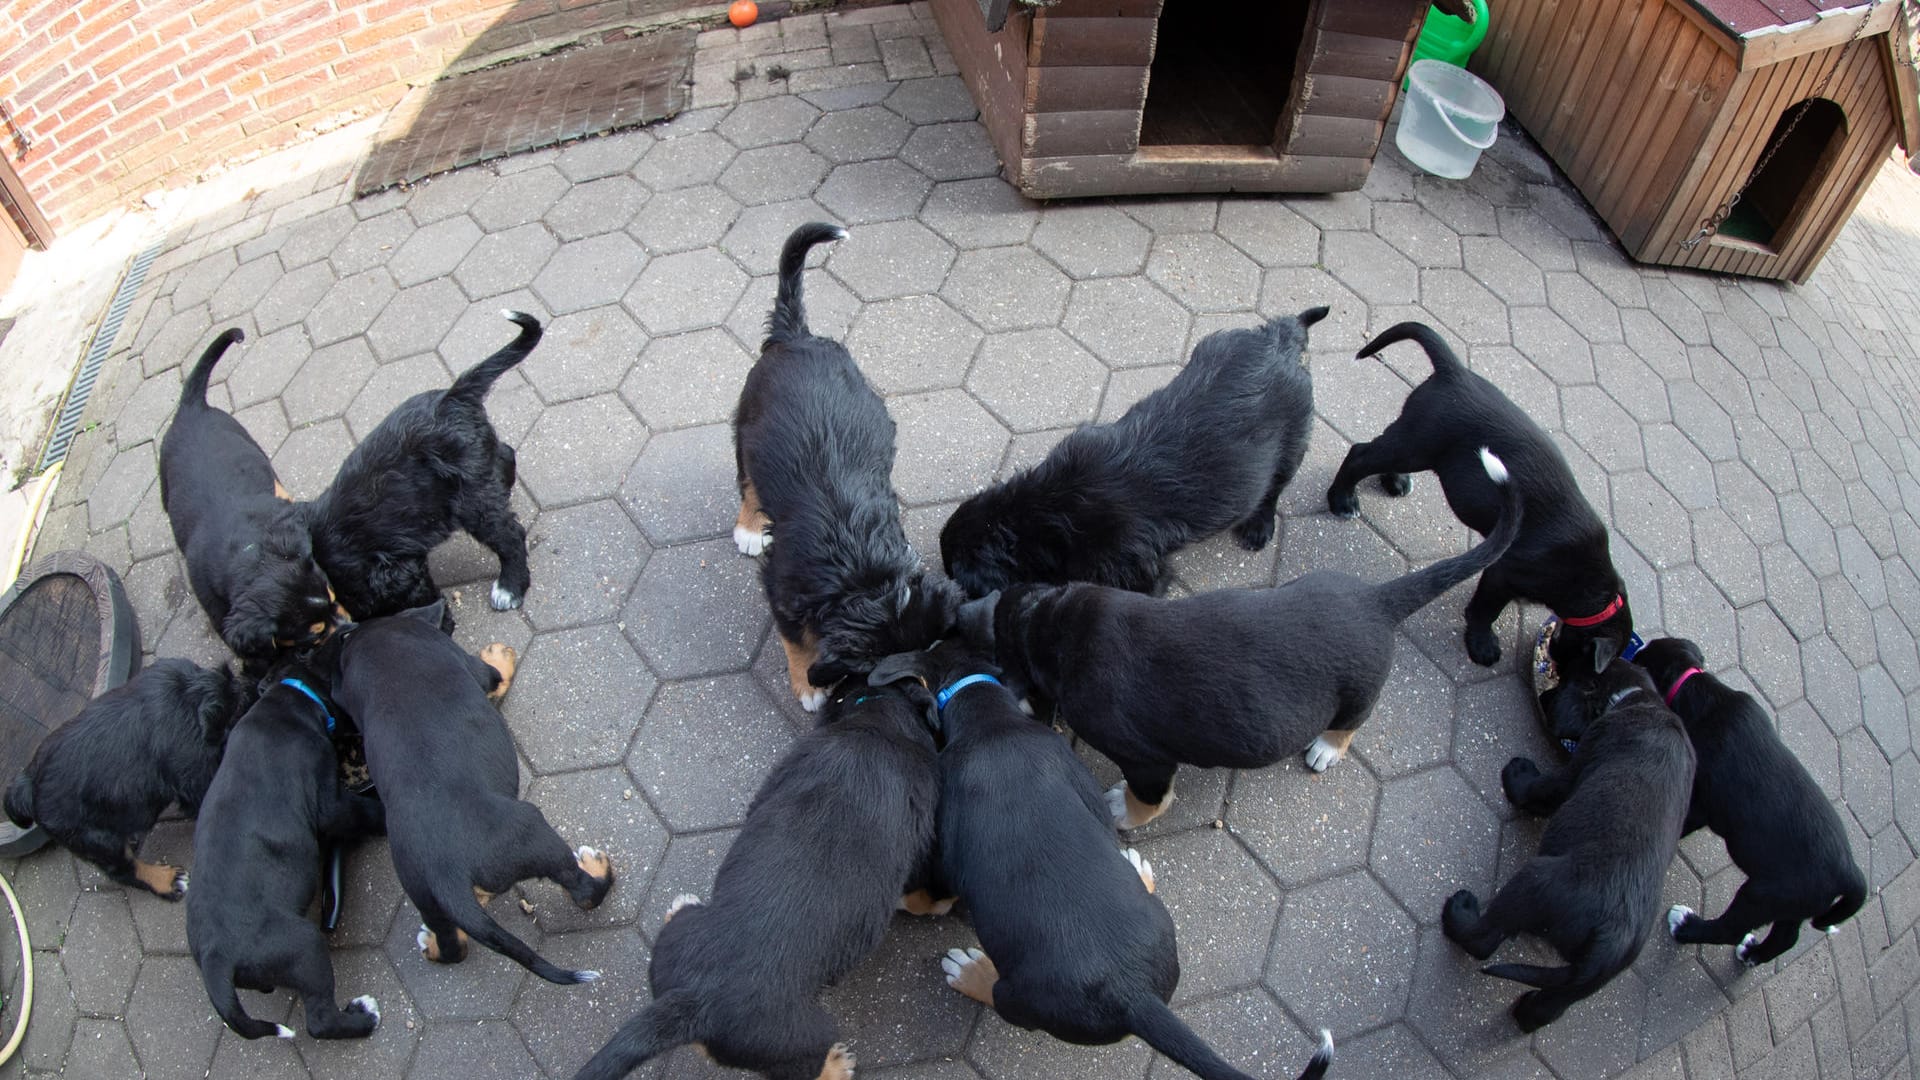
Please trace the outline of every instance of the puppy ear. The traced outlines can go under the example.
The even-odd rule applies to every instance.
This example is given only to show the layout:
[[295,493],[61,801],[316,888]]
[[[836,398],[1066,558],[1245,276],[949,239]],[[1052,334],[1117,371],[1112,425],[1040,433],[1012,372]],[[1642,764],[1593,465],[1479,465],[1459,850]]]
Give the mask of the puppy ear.
[[1593,640],[1593,670],[1596,675],[1605,671],[1612,661],[1619,656],[1620,648],[1620,643],[1609,637],[1600,637]]
[[244,660],[272,658],[279,648],[273,637],[275,628],[272,621],[258,614],[255,605],[243,601],[230,610],[224,623],[219,629],[221,637],[236,656]]
[[409,609],[400,613],[401,617],[410,618],[427,624],[437,629],[441,628],[446,613],[446,604],[444,596],[425,606]]
[[925,665],[928,654],[921,652],[905,652],[891,655],[882,659],[868,674],[867,681],[870,686],[881,687],[905,680],[914,680],[922,683],[926,681]]
[[994,590],[983,597],[962,604],[959,609],[956,624],[962,638],[972,647],[990,656],[997,655],[995,644],[995,618],[1001,594],[999,590]]
[[840,657],[827,655],[823,651],[823,655],[810,666],[807,677],[810,684],[815,687],[829,688],[854,673],[853,667]]
[[904,615],[912,602],[913,590],[913,583],[904,584],[894,599],[894,612],[896,616]]

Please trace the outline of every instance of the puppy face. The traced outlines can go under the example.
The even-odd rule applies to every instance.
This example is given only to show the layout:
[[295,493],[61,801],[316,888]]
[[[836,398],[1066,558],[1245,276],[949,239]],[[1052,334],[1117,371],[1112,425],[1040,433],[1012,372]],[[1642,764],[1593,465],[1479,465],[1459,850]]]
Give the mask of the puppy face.
[[308,647],[324,639],[345,621],[337,610],[327,578],[313,559],[310,536],[298,518],[289,512],[274,521],[253,549],[253,561],[244,577],[247,583],[233,600],[221,634],[236,653],[244,657],[268,657],[280,649]]
[[906,577],[894,579],[885,586],[842,598],[836,623],[819,637],[819,657],[809,670],[809,680],[814,686],[829,687],[843,678],[870,672],[881,657],[921,649],[945,636],[952,625],[962,598],[952,582],[916,571]]
[[1557,670],[1563,673],[1601,673],[1617,658],[1624,654],[1631,636],[1633,624],[1631,606],[1622,588],[1618,593],[1621,599],[1620,609],[1604,622],[1594,626],[1576,627],[1562,623],[1548,649]]
[[981,673],[999,678],[1003,672],[989,658],[979,653],[962,640],[946,638],[929,649],[899,653],[880,659],[866,677],[869,686],[901,688],[922,705],[928,726],[938,733],[942,728],[935,697],[937,690],[967,675]]
[[1002,486],[982,492],[969,499],[954,511],[943,528],[940,541],[944,568],[948,576],[970,597],[979,597],[1013,583],[1017,538],[1009,522],[1008,489]]
[[1540,699],[1553,737],[1574,746],[1583,741],[1594,721],[1613,708],[1644,695],[1654,701],[1660,701],[1659,692],[1647,672],[1630,662],[1616,659],[1598,673],[1564,680]]
[[1685,638],[1661,638],[1649,643],[1633,657],[1633,662],[1647,671],[1657,689],[1663,696],[1671,692],[1674,685],[1689,668],[1705,668],[1704,654],[1697,644]]

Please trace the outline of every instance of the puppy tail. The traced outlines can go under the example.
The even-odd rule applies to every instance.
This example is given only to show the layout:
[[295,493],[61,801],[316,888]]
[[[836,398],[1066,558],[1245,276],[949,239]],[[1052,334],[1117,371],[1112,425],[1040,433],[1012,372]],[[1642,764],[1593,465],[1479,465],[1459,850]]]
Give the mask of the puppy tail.
[[[1857,867],[1850,867],[1851,877],[1837,901],[1823,913],[1810,921],[1816,929],[1827,931],[1856,914],[1863,904],[1866,894],[1866,882]],[[8,812],[12,816],[12,793],[10,789],[8,796]]]
[[1479,573],[1503,556],[1519,532],[1522,516],[1522,496],[1502,460],[1483,446],[1478,453],[1488,477],[1504,496],[1503,511],[1494,531],[1474,548],[1377,587],[1375,597],[1396,623],[1404,620],[1455,585]]
[[470,888],[454,888],[449,895],[440,895],[436,889],[436,897],[452,921],[472,939],[514,961],[547,981],[560,985],[570,985],[595,981],[601,977],[598,971],[562,969],[541,957],[528,945],[496,923],[479,904]]
[[23,829],[31,827],[34,823],[33,783],[28,772],[22,771],[11,783],[5,792],[4,807],[7,816],[15,826]]
[[[1150,995],[1128,1010],[1127,1019],[1130,1030],[1154,1049],[1204,1080],[1254,1080],[1250,1076],[1225,1061],[1163,1002],[1156,997]],[[1322,1030],[1321,1043],[1298,1080],[1318,1080],[1325,1075],[1333,1056],[1333,1043],[1330,1033]]]
[[776,299],[768,318],[767,333],[762,349],[809,336],[804,310],[802,279],[805,262],[809,250],[820,243],[844,239],[849,234],[839,226],[815,222],[801,225],[791,234],[783,246],[779,264],[779,276]]
[[207,389],[212,371],[216,363],[230,346],[245,339],[244,331],[235,326],[220,333],[203,353],[189,373],[183,385],[179,401],[182,406],[190,405],[205,406]]
[[1440,335],[1430,327],[1418,322],[1406,321],[1388,328],[1361,348],[1357,354],[1357,358],[1376,356],[1389,345],[1406,340],[1416,341],[1425,350],[1436,375],[1458,375],[1466,372],[1467,368]]
[[503,310],[502,315],[521,327],[519,334],[505,346],[457,377],[441,401],[451,401],[477,406],[483,401],[495,381],[508,370],[522,361],[542,338],[543,328],[539,320],[532,315],[512,310]]
[[575,1075],[574,1080],[619,1080],[646,1061],[693,1040],[693,1025],[697,1004],[689,990],[675,989],[662,994],[640,1012],[629,1019],[612,1037]]
[[232,1031],[246,1039],[256,1039],[274,1035],[284,1038],[291,1038],[294,1032],[282,1025],[253,1018],[246,1013],[238,997],[234,981],[234,965],[218,954],[207,957],[201,965],[204,986],[215,1011]]

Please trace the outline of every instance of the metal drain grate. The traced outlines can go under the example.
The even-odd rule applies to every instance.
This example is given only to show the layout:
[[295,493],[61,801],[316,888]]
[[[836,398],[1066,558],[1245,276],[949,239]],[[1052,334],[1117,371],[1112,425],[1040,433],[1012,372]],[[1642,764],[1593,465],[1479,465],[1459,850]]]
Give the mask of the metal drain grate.
[[151,264],[161,250],[157,243],[138,254],[129,266],[111,300],[105,317],[96,330],[77,374],[58,413],[54,427],[35,472],[42,472],[64,459],[105,359],[111,351],[125,318]]

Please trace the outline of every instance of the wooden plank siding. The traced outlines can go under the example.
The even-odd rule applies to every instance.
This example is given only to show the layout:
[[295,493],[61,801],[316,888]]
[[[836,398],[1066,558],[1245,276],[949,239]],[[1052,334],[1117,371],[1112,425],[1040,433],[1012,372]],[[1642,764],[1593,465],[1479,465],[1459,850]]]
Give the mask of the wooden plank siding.
[[[1806,280],[1895,141],[1897,122],[1887,88],[1893,77],[1884,44],[1871,40],[1853,51],[1830,91],[1848,121],[1843,142],[1778,231],[1775,250],[1734,240],[1709,241],[1689,252],[1678,247],[1750,174],[1783,112],[1814,93],[1846,52],[1844,44],[1810,48],[1807,42],[1771,41],[1764,52],[1749,48],[1744,69],[1739,51],[1693,16],[1684,0],[1624,0],[1613,6],[1566,0],[1508,0],[1472,66],[1501,92],[1513,117],[1533,135],[1637,260],[1764,277]],[[1759,56],[1778,56],[1778,62],[1754,66]]]

